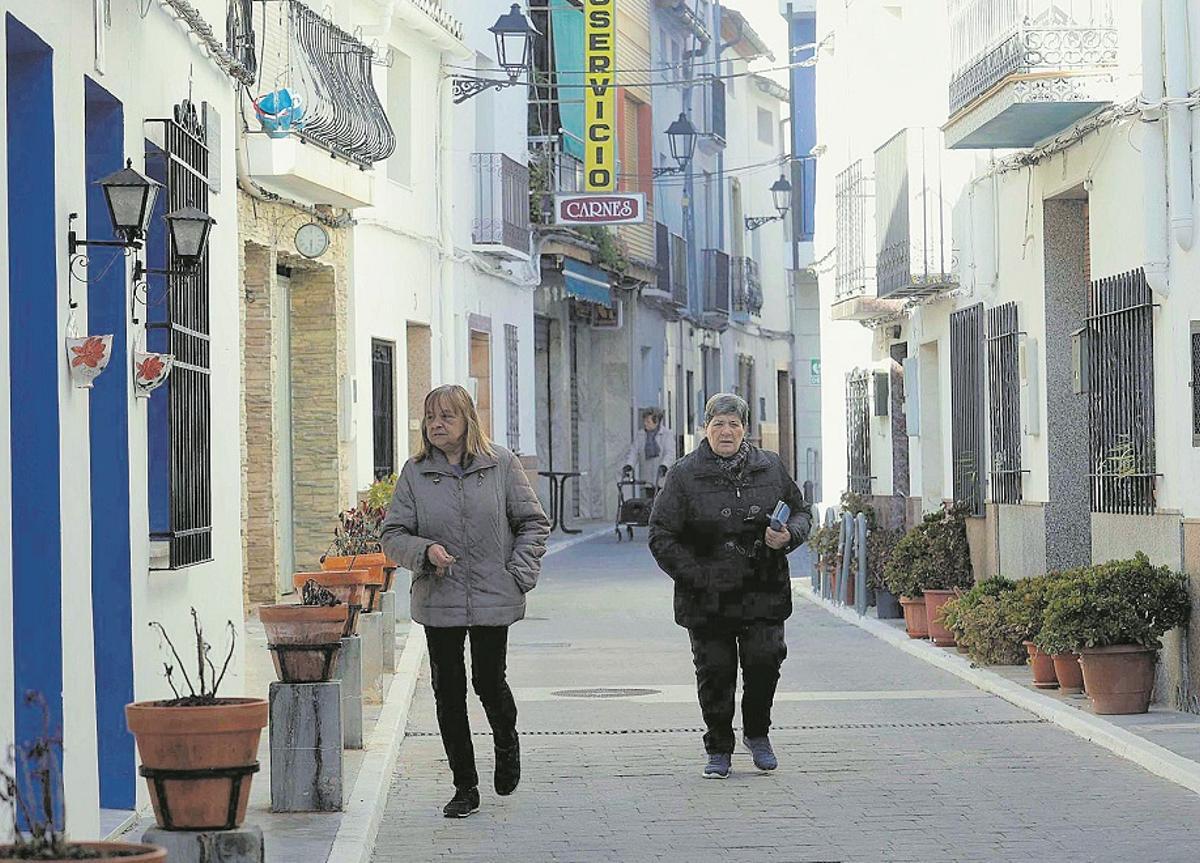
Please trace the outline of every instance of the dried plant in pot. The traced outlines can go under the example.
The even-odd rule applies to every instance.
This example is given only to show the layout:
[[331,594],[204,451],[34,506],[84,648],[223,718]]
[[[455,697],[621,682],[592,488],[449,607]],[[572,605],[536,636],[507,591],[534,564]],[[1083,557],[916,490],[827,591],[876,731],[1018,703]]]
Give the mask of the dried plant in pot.
[[353,570],[366,570],[369,576],[364,581],[367,593],[364,611],[368,613],[377,610],[377,593],[390,589],[389,566],[390,561],[382,551],[380,533],[386,510],[375,508],[365,501],[357,507],[339,514],[333,540],[321,560],[323,570],[334,572],[345,572]]
[[11,844],[0,846],[0,863],[15,863],[19,861],[41,861],[47,863],[87,860],[118,860],[124,863],[161,863],[166,860],[166,851],[156,846],[115,842],[73,842],[68,840],[62,827],[65,820],[65,812],[62,770],[62,734],[54,729],[47,704],[40,694],[28,691],[24,698],[25,709],[39,709],[42,715],[42,733],[34,740],[10,747],[6,764],[0,767],[0,804],[8,808],[13,839]]
[[[191,611],[195,641],[194,676],[188,674],[183,661],[163,625],[152,621],[172,658],[164,663],[166,678],[175,695],[174,699],[133,703],[126,706],[127,726],[135,739],[158,825],[167,830],[221,830],[239,827],[244,821],[253,776],[259,769],[257,754],[259,739],[268,718],[268,702],[263,699],[218,697],[218,691],[225,678],[236,647],[236,631],[232,621],[228,622],[229,645],[219,672],[210,655],[212,646],[206,641],[196,610]],[[175,681],[177,672],[188,694],[182,694]]]
[[302,588],[302,604],[278,604],[259,607],[259,616],[263,623],[276,672],[281,682],[294,683],[326,682],[331,678],[341,646],[341,639],[349,634],[353,626],[352,615],[357,615],[357,609],[342,602],[330,591],[310,579]]

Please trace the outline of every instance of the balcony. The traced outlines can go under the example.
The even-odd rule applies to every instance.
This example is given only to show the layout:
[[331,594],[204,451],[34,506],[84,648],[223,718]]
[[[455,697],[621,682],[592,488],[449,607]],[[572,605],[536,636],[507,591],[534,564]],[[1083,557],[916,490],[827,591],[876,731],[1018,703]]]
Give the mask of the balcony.
[[699,86],[700,105],[692,118],[699,134],[701,147],[714,154],[726,146],[726,97],[724,80],[713,75],[701,75]]
[[1118,37],[1114,19],[1115,0],[949,0],[952,71],[949,96],[950,119],[945,128],[948,147],[961,149],[1020,148],[1032,146],[1068,128],[1087,115],[1112,102],[1118,53]]
[[733,257],[731,266],[732,276],[732,308],[735,320],[744,320],[761,315],[764,300],[758,262],[751,257]]
[[472,247],[475,251],[493,254],[509,260],[530,260],[529,169],[502,153],[476,153],[471,155],[472,183],[474,188],[475,210],[472,226]]
[[671,233],[667,225],[660,222],[655,222],[657,280],[642,292],[643,298],[653,303],[673,314],[688,306],[687,274],[687,243],[681,236]]
[[703,281],[703,300],[701,324],[710,328],[723,330],[728,324],[730,312],[731,265],[729,255],[723,251],[715,249],[704,249],[702,259]]
[[246,97],[246,115],[257,117],[257,126],[246,133],[245,152],[251,177],[273,191],[308,202],[350,208],[373,205],[373,175],[367,170],[393,153],[397,141],[373,84],[373,66],[379,61],[373,49],[297,0],[277,0],[263,4],[261,62],[257,78],[271,88]]
[[835,297],[831,310],[833,321],[845,320],[867,322],[892,316],[903,306],[903,302],[882,300],[877,296],[875,272],[876,262],[874,237],[875,231],[875,183],[860,159],[838,174],[835,180],[835,228],[836,232]]
[[944,175],[944,167],[954,156],[943,152],[941,131],[937,129],[910,128],[902,130],[875,152],[876,293],[879,298],[908,300],[926,298],[957,287],[959,282],[954,274],[951,222],[950,177]]
[[540,224],[554,224],[554,194],[579,192],[583,189],[583,162],[564,149],[562,138],[558,136],[536,136],[529,138],[530,152],[530,189],[533,196],[532,216]]

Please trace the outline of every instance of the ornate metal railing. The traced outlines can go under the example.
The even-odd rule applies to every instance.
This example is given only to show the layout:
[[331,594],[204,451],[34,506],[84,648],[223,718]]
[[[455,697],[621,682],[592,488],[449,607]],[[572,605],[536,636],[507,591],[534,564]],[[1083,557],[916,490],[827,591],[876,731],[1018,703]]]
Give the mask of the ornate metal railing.
[[1019,344],[1020,337],[1018,307],[1014,301],[987,310],[987,366],[991,455],[991,497],[995,503],[1018,504],[1022,502],[1022,436],[1020,411]]
[[870,430],[871,414],[869,396],[871,376],[868,370],[856,370],[847,374],[846,385],[847,490],[854,494],[871,495],[872,478],[871,471],[871,443]]
[[238,61],[249,76],[253,77],[257,71],[256,37],[253,25],[253,7],[252,0],[227,0],[226,37],[226,46],[231,55]]
[[373,83],[373,66],[384,62],[370,47],[297,0],[267,0],[263,7],[263,46],[260,60],[258,102],[274,93],[275,109],[288,104],[296,105],[292,113],[277,123],[274,133],[293,134],[318,144],[338,155],[365,167],[389,157],[395,149],[396,139]]
[[952,76],[950,86],[950,114],[956,113],[1010,75],[1049,70],[1074,70],[1116,66],[1118,37],[1114,19],[1115,0],[949,0]]
[[530,151],[530,167],[531,219],[540,224],[552,224],[554,220],[553,194],[558,193],[570,193],[580,191],[583,187],[583,162],[566,151],[560,136],[532,136],[528,139]]
[[983,515],[986,486],[984,395],[985,391],[984,326],[984,308],[982,302],[950,314],[951,433],[954,501],[970,506],[970,513]]
[[527,253],[529,249],[530,230],[529,205],[529,169],[502,153],[476,153],[471,156],[475,197],[475,213],[472,224],[472,239],[475,244],[500,246]]
[[761,314],[764,301],[758,262],[750,257],[736,257],[732,259],[733,301],[733,311],[756,316]]
[[873,222],[873,178],[865,175],[861,160],[854,163],[837,175],[835,184],[836,236],[836,262],[835,293],[838,300],[874,292],[875,280],[875,258],[868,225]]

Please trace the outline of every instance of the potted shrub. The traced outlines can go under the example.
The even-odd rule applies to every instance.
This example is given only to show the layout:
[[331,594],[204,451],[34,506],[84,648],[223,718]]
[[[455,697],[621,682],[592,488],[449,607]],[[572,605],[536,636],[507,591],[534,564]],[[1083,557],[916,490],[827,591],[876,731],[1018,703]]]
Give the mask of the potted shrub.
[[824,526],[811,532],[808,542],[811,550],[817,557],[817,568],[819,572],[829,573],[831,577],[831,585],[836,592],[838,564],[838,548],[840,541],[840,526]]
[[1004,611],[1004,597],[1015,589],[1016,583],[1004,577],[992,577],[981,582],[965,593],[949,601],[942,609],[943,622],[953,633],[958,647],[977,663],[988,665],[1024,664],[1026,651],[1022,644],[1022,634],[1007,617]]
[[1153,567],[1146,555],[1140,552],[1131,560],[1114,561],[1086,569],[1076,578],[1056,581],[1048,590],[1043,626],[1036,642],[1045,649],[1065,652],[1072,649],[1079,653],[1084,686],[1097,714],[1147,713],[1153,690],[1156,660],[1162,634],[1189,621],[1190,606],[1185,577],[1165,567]]
[[884,570],[884,581],[889,591],[900,598],[907,633],[910,638],[927,638],[929,633],[924,600],[919,575],[919,561],[927,557],[929,541],[923,522],[906,533],[898,542],[889,561]]
[[166,851],[158,846],[112,842],[73,842],[68,840],[61,826],[65,821],[61,731],[53,731],[48,707],[40,693],[27,692],[24,697],[26,709],[40,708],[43,719],[42,733],[34,740],[10,747],[6,765],[0,767],[0,805],[8,806],[12,836],[11,844],[0,845],[0,863],[16,863],[20,861],[41,861],[45,863],[63,863],[82,860],[119,860],[125,863],[161,863],[166,860]]
[[376,595],[382,590],[387,590],[390,586],[384,571],[389,563],[380,546],[380,531],[386,511],[372,508],[366,501],[338,515],[339,523],[334,532],[334,538],[321,560],[322,569],[335,573],[363,569],[368,571],[368,578],[364,581],[367,591],[365,612],[376,611]]
[[[164,662],[167,680],[175,695],[173,699],[132,703],[126,706],[127,727],[134,736],[158,825],[168,830],[217,830],[237,828],[244,821],[253,774],[258,771],[257,751],[261,732],[268,719],[268,703],[265,699],[217,697],[235,650],[236,631],[231,620],[228,624],[229,647],[219,672],[213,661],[195,610],[191,609],[195,639],[195,680],[190,676],[163,625],[153,622],[149,626],[157,629],[173,660]],[[188,693],[182,695],[174,677],[177,670]]]
[[898,598],[888,587],[884,575],[899,542],[904,536],[903,530],[878,528],[868,533],[867,546],[868,578],[875,595],[877,618],[882,619],[897,619],[904,616]]
[[944,624],[941,615],[942,607],[960,592],[974,587],[974,579],[966,528],[966,509],[959,505],[953,505],[926,516],[922,524],[928,541],[921,556],[916,560],[917,576],[926,607],[929,635],[935,646],[955,647],[954,635]]
[[342,638],[352,634],[357,609],[342,602],[330,591],[309,580],[302,589],[302,604],[282,604],[262,606],[259,611],[278,678],[283,682],[294,683],[326,682],[332,677]]
[[1046,605],[1047,591],[1052,582],[1077,577],[1078,571],[1054,572],[1018,580],[1014,589],[1002,597],[1002,611],[1026,651],[1033,678],[1033,686],[1042,689],[1051,689],[1059,687],[1052,657],[1038,649],[1035,640],[1041,632]]
[[[387,477],[377,479],[368,490],[366,498],[366,503],[369,508],[378,514],[377,535],[381,530],[383,521],[389,511],[398,479],[398,475],[394,473]],[[398,563],[387,558],[384,568],[385,581],[383,591],[391,591],[395,572],[398,567]]]

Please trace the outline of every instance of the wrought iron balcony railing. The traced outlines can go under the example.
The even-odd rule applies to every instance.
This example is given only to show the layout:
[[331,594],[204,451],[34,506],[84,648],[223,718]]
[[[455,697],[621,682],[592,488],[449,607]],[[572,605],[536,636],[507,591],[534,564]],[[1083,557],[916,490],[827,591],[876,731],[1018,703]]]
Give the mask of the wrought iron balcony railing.
[[730,311],[730,276],[731,272],[730,257],[726,252],[715,249],[704,249],[703,254],[703,312],[727,316]]
[[273,137],[299,136],[365,168],[390,156],[395,149],[396,139],[373,83],[373,67],[381,61],[370,47],[297,0],[268,0],[262,4],[262,46],[259,75],[264,87],[254,98],[254,108],[264,132]]
[[952,73],[949,98],[951,116],[1010,76],[1059,71],[1067,72],[1116,66],[1117,61],[1118,35],[1114,19],[1115,0],[949,0]]
[[501,255],[507,250],[521,257],[528,257],[530,245],[529,169],[502,153],[477,153],[471,155],[471,160],[475,198],[475,211],[472,223],[472,242],[477,246],[493,247]]
[[837,175],[835,183],[836,237],[836,265],[835,288],[836,299],[840,300],[875,292],[875,260],[872,230],[874,223],[874,179],[865,175],[861,160],[854,163]]
[[750,257],[736,257],[732,259],[733,312],[756,316],[761,315],[764,299],[762,289],[758,262]]
[[530,151],[530,171],[531,217],[537,224],[552,224],[554,220],[554,194],[579,192],[583,187],[583,162],[567,151],[560,136],[535,136],[528,139]]
[[687,261],[687,244],[683,237],[671,233],[667,225],[661,222],[655,222],[657,277],[654,288],[662,297],[669,297],[671,302],[680,308],[688,306]]

